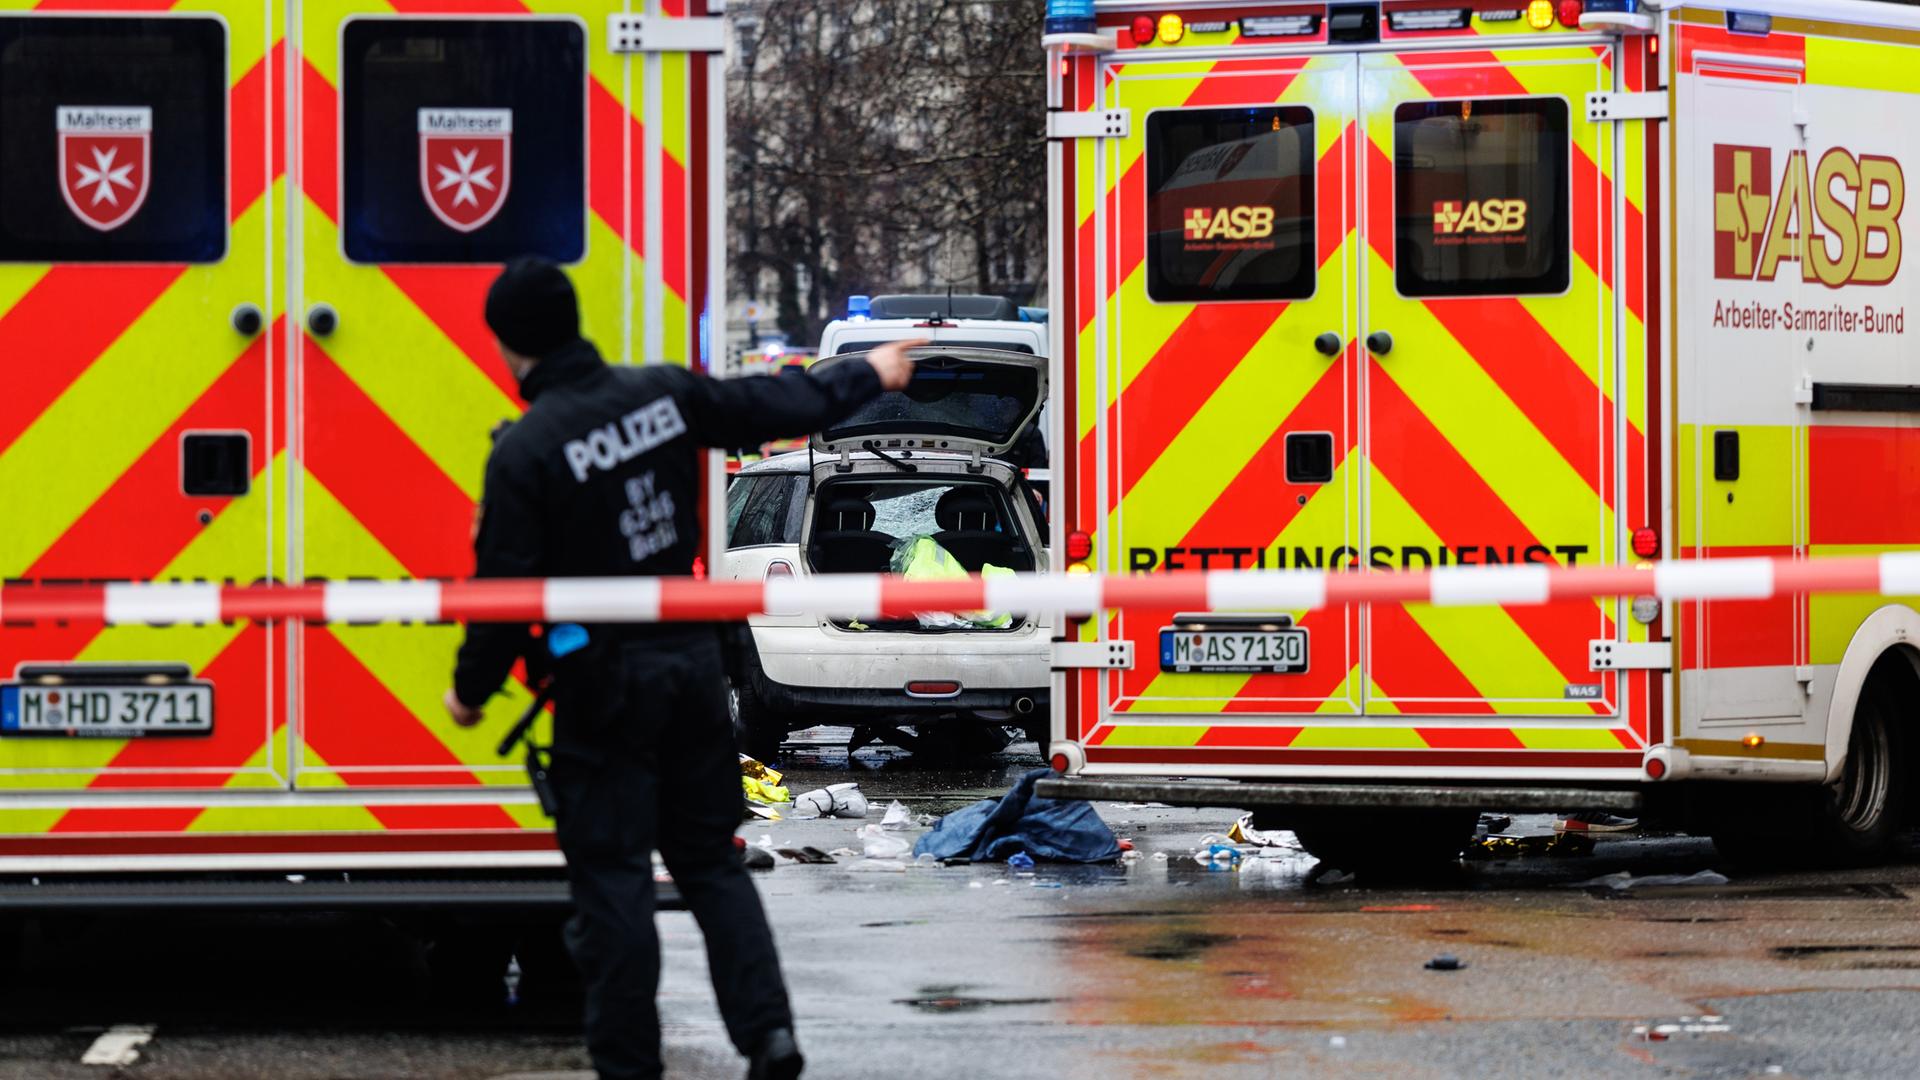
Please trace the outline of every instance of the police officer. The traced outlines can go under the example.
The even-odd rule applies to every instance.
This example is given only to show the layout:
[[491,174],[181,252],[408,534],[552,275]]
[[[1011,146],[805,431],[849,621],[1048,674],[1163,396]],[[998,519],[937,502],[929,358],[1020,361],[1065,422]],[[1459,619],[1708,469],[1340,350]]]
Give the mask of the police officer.
[[[749,1077],[795,1077],[803,1067],[770,927],[731,840],[741,814],[738,761],[726,709],[720,637],[712,626],[591,626],[588,646],[554,663],[556,722],[550,777],[576,912],[567,942],[587,982],[586,1034],[593,1063],[605,1080],[660,1076],[660,1037],[655,1000],[659,972],[651,852],[657,848],[705,935],[712,979],[730,1039],[751,1061]],[[579,335],[576,296],[565,274],[550,261],[528,258],[509,264],[487,293],[485,317],[530,409],[497,441],[487,465],[481,515],[475,538],[478,577],[687,575],[701,546],[696,513],[704,447],[737,447],[819,430],[887,389],[904,389],[912,374],[904,343],[875,349],[868,361],[821,371],[715,381],[669,364],[613,368]],[[445,703],[456,722],[471,726],[531,640],[526,625],[470,624]]]

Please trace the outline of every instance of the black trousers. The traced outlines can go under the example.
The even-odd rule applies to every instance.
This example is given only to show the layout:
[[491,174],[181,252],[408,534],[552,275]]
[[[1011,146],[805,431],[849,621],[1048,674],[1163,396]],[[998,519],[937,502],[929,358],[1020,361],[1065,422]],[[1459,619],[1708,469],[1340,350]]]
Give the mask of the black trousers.
[[587,983],[585,1027],[591,1059],[603,1080],[661,1076],[660,1035],[656,1004],[659,958],[651,852],[657,849],[705,936],[712,981],[729,1036],[741,1053],[750,1055],[769,1031],[793,1024],[771,932],[756,890],[732,846],[742,801],[737,753],[727,712],[718,637],[704,628],[671,638],[635,640],[593,650],[588,669],[562,672],[552,777],[556,797],[558,841],[566,859],[576,913],[568,927],[568,946]]

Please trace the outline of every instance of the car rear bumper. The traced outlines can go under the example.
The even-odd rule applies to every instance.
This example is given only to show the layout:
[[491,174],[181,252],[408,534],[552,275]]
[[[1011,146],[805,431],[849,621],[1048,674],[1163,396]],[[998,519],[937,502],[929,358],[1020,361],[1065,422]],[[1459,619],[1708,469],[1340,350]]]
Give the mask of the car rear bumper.
[[768,679],[759,684],[759,692],[765,705],[781,712],[801,712],[826,719],[852,719],[882,714],[893,717],[930,719],[959,713],[1010,724],[1043,721],[1048,716],[1049,694],[1047,687],[969,690],[947,697],[926,697],[909,694],[903,689],[800,686],[784,684]]
[[1042,692],[1051,684],[1050,641],[1035,626],[1009,632],[965,631],[930,633],[853,633],[812,626],[751,628],[752,642],[762,673],[771,682],[794,688],[828,688],[883,692],[908,700],[903,688],[912,681],[945,681],[959,683],[965,695],[996,694],[1010,703],[1018,695]]

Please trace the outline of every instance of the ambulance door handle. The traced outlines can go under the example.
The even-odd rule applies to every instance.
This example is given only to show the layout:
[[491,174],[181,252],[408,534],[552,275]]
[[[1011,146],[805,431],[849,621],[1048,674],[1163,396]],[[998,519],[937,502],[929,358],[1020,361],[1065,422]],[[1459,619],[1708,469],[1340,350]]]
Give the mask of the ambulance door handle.
[[307,328],[314,336],[323,337],[331,335],[338,326],[338,316],[334,309],[327,303],[315,303],[307,312]]
[[1344,343],[1340,334],[1329,331],[1318,335],[1314,340],[1314,347],[1321,354],[1328,357],[1335,357],[1341,352]]
[[259,307],[251,303],[241,303],[234,308],[230,316],[230,322],[235,331],[247,338],[255,337],[261,330],[264,323],[263,315]]
[[1393,337],[1385,330],[1372,332],[1365,340],[1368,350],[1377,356],[1384,356],[1390,353],[1393,347]]

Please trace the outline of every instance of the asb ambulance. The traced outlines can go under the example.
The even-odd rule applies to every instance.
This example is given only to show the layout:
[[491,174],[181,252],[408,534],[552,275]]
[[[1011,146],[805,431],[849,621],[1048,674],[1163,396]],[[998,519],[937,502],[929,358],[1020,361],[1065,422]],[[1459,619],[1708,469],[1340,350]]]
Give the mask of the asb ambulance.
[[[1910,207],[1904,169],[1920,159],[1920,12],[1909,6],[1851,0],[1757,0],[1739,5],[1623,0],[1182,4],[1099,0],[1092,15],[1049,24],[1055,515],[1071,557],[1107,574],[1234,569],[1380,570],[1862,554],[1920,547],[1912,487],[1920,471],[1920,274],[1902,262]],[[1758,598],[1738,592],[1668,607],[1649,596],[1520,607],[1362,604],[1310,611],[1113,610],[1075,624],[1057,645],[1052,792],[1259,806],[1337,862],[1453,853],[1480,809],[1670,811],[1741,856],[1795,846],[1863,858],[1880,852],[1913,808],[1920,739],[1920,614],[1911,603],[1838,596]],[[1239,781],[1172,784],[1162,775]]]
[[[52,11],[10,1],[0,16],[0,304],[0,575],[13,580],[296,581],[465,577],[490,428],[523,409],[480,315],[484,290],[505,259],[536,252],[566,263],[579,287],[586,333],[613,362],[708,363],[710,313],[722,311],[723,31],[714,0],[664,0],[640,12],[618,3],[198,0],[160,13],[106,0],[79,0]],[[475,730],[454,728],[441,705],[460,628],[356,624],[348,611],[330,621],[123,627],[8,622],[0,628],[0,875],[146,871],[274,871],[284,893],[289,870],[428,903],[504,894],[424,885],[421,876],[557,868],[560,859],[518,757],[498,757],[494,745],[531,699],[517,682]]]

